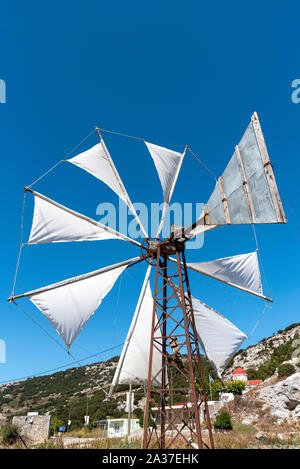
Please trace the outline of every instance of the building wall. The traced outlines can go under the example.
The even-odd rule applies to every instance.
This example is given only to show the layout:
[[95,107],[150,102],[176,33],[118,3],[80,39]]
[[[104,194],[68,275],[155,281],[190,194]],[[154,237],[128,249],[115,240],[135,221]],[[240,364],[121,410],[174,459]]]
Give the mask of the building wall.
[[[123,437],[127,435],[128,433],[128,419],[117,419],[109,420],[108,418],[108,437]],[[131,419],[131,432],[138,430],[140,428],[138,419]],[[118,426],[119,430],[120,431],[116,431],[116,425]]]
[[50,435],[50,429],[51,415],[38,415],[36,416],[17,416],[13,417],[12,423],[18,426],[20,433],[22,437],[29,440],[34,443],[40,443],[48,439]]
[[246,381],[248,380],[247,375],[243,374],[239,374],[241,375],[233,375],[232,378],[234,380]]

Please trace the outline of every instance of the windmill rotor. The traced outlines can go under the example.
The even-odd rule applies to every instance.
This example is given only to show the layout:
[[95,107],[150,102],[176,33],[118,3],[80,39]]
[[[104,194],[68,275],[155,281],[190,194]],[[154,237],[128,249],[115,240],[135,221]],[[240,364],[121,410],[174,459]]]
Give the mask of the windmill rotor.
[[[287,223],[257,113],[254,113],[247,129],[221,177],[216,180],[216,185],[199,218],[189,227],[172,225],[170,236],[164,240],[160,237],[184,158],[189,148],[185,147],[182,153],[144,141],[158,173],[163,192],[163,209],[155,238],[149,237],[133,205],[101,134],[101,129],[95,128],[100,141],[91,148],[71,158],[62,161],[76,166],[103,182],[123,200],[134,217],[144,239],[140,242],[67,207],[32,189],[32,185],[24,189],[34,197],[34,214],[28,242],[21,245],[20,252],[25,245],[80,241],[120,240],[135,245],[140,251],[138,256],[103,268],[22,294],[15,295],[13,290],[9,302],[26,297],[47,317],[69,349],[73,342],[106,297],[124,270],[145,261],[148,265],[135,310],[109,392],[110,397],[116,384],[131,384],[147,385],[143,443],[144,448],[167,448],[180,439],[193,447],[214,447],[208,400],[201,360],[200,347],[220,378],[232,356],[248,336],[215,310],[192,296],[188,276],[190,270],[270,302],[274,301],[263,292],[257,251],[209,261],[185,262],[185,241],[222,225],[245,225]],[[203,414],[207,423],[208,439],[203,437]],[[150,285],[150,275],[155,271],[153,296]],[[181,407],[173,403],[174,396],[183,398]]]

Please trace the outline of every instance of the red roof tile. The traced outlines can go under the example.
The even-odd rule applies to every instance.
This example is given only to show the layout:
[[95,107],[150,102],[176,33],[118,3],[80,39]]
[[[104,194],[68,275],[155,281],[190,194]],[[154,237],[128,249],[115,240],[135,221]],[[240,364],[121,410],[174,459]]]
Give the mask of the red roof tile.
[[262,380],[260,379],[256,379],[258,380],[249,380],[248,379],[247,384],[251,386],[256,385],[262,383]]
[[242,368],[237,368],[233,371],[233,375],[239,375],[241,374],[246,375],[245,369],[244,371]]

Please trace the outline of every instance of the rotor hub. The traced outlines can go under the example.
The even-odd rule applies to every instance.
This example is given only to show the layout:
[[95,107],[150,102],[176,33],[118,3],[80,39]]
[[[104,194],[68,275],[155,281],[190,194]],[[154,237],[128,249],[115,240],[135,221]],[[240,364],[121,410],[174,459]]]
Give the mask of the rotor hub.
[[184,249],[184,242],[181,242],[170,237],[166,240],[163,241],[159,239],[151,239],[149,238],[144,240],[142,244],[142,254],[146,261],[154,265],[155,261],[157,257],[158,247],[160,250],[160,256],[172,256],[176,255],[176,252],[182,252]]

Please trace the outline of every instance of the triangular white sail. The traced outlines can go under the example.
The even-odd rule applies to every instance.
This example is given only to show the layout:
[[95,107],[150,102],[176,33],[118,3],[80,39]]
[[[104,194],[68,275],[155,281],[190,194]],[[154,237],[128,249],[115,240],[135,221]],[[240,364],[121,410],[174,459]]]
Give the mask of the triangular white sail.
[[259,121],[257,113],[253,113],[250,123],[239,144],[235,147],[235,151],[223,174],[219,179],[212,194],[204,208],[204,212],[193,226],[185,228],[186,237],[196,236],[204,231],[201,225],[217,226],[228,224],[253,224],[286,223],[286,220],[267,149]]
[[112,167],[109,159],[107,155],[107,150],[104,146],[104,142],[102,141],[88,150],[74,157],[67,160],[71,163],[83,169],[97,178],[103,182],[107,185],[127,204],[126,195],[122,189],[119,181]]
[[29,292],[23,295],[28,297],[35,305],[49,320],[69,348],[74,340],[101,303],[103,299],[110,291],[119,276],[127,266],[127,264],[96,274],[95,273],[85,274],[85,278],[79,280],[75,277],[58,286],[51,285],[36,292]]
[[183,158],[183,154],[174,151],[151,143],[145,142],[148,149],[156,167],[161,184],[163,190],[164,202],[169,203],[172,196],[172,188],[177,179],[178,173],[178,168],[180,169],[182,162]]
[[146,142],[145,143],[154,162],[161,184],[163,190],[164,206],[162,215],[156,237],[158,237],[162,229],[164,221],[175,187],[181,167],[186,152],[186,148],[182,154],[166,148]]
[[88,241],[112,239],[120,239],[128,241],[139,246],[139,243],[112,229],[61,205],[36,192],[32,191],[34,194],[34,210],[33,221],[29,238],[27,244],[35,244],[55,242]]
[[234,286],[238,286],[244,289],[258,294],[263,295],[260,271],[258,261],[257,253],[255,250],[254,252],[218,259],[206,262],[188,263],[187,266],[195,271],[213,278],[220,281]]
[[135,218],[144,236],[148,238],[148,235],[140,220],[132,203],[110,155],[104,141],[101,136],[100,142],[88,150],[72,158],[67,160],[71,163],[83,169],[97,178],[109,186],[128,206]]
[[220,378],[232,356],[242,343],[248,336],[241,331],[232,323],[220,314],[199,300],[192,297],[192,301],[196,328],[201,345],[208,359]]
[[[259,267],[257,252],[255,250],[254,252],[228,257],[206,262],[186,263],[187,268],[206,276],[253,295],[261,298],[269,302],[273,302],[272,298],[267,297],[263,293],[260,270]],[[178,261],[175,258],[169,257],[169,260],[175,263]]]
[[[149,356],[150,352],[151,331],[153,308],[153,298],[151,292],[149,281],[149,277],[151,266],[149,266],[146,275],[139,299],[137,305],[130,327],[114,377],[112,386],[119,384],[146,384],[148,377]],[[162,356],[155,346],[153,349],[152,378],[158,373],[162,365]],[[161,373],[159,373],[153,382],[153,385],[161,385]],[[158,330],[154,333],[157,338],[156,347],[159,340],[160,332]]]

